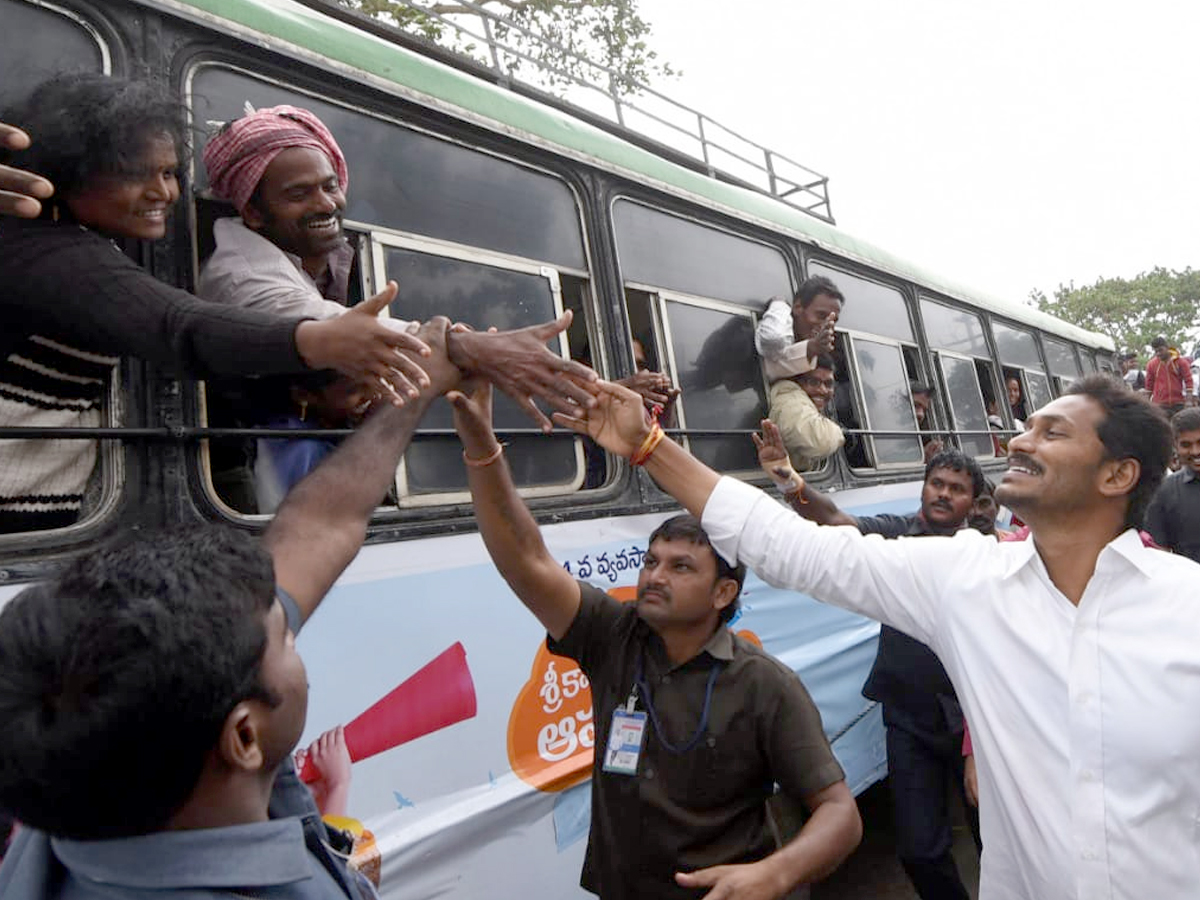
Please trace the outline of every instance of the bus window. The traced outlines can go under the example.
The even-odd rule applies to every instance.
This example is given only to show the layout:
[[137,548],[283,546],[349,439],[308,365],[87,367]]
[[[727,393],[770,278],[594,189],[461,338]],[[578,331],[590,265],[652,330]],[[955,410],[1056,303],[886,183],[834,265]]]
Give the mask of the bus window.
[[1016,328],[997,321],[992,321],[992,328],[999,358],[1003,366],[1006,393],[1009,398],[1011,414],[1014,420],[1023,422],[1029,415],[1052,399],[1049,381],[1032,332]]
[[976,314],[922,298],[921,308],[926,336],[935,358],[942,398],[950,417],[950,428],[959,433],[957,438],[960,448],[969,455],[983,458],[994,455],[996,448],[989,431],[986,393],[977,363],[991,359],[980,317]]
[[109,49],[95,27],[75,13],[11,0],[0,0],[0,19],[5,25],[0,31],[0,110],[7,110],[15,103],[24,99],[36,86],[54,76],[79,72],[111,72]]
[[1053,378],[1054,396],[1060,396],[1071,382],[1079,378],[1082,373],[1073,348],[1066,342],[1043,336],[1043,342],[1050,372]]
[[749,434],[767,413],[766,386],[754,344],[755,315],[771,297],[791,297],[792,289],[786,259],[778,249],[624,199],[613,205],[614,228],[632,336],[642,341],[648,358],[655,361],[683,391],[675,407],[676,424],[684,433],[684,442],[699,458],[720,471],[749,473],[758,471],[757,456]]
[[870,338],[850,336],[848,341],[853,368],[852,379],[868,431],[891,432],[912,432],[913,438],[895,434],[879,436],[867,433],[865,442],[868,458],[878,467],[919,464],[923,457],[922,443],[917,434],[917,424],[910,393],[910,376],[899,344]]
[[907,305],[902,293],[894,288],[850,274],[812,259],[807,265],[809,277],[820,275],[830,278],[841,290],[845,298],[838,320],[839,329],[867,333],[892,338],[911,345],[916,344]]
[[1028,389],[1028,408],[1032,411],[1038,410],[1050,402],[1053,398],[1048,377],[1044,374],[1039,372],[1025,372],[1026,382]]
[[[494,326],[502,330],[519,328],[556,318],[563,308],[559,273],[553,268],[436,245],[432,242],[377,232],[372,235],[372,256],[375,261],[375,284],[381,285],[392,279],[405,287],[391,307],[396,318],[425,321],[437,314],[482,330]],[[581,439],[568,435],[544,436],[534,431],[527,418],[510,398],[497,393],[494,403],[494,419],[497,431],[511,446],[508,458],[516,485],[530,495],[578,490],[585,478]],[[450,406],[441,402],[430,409],[417,433],[428,435],[414,442],[401,465],[397,478],[397,492],[401,506],[466,500],[467,493],[466,474],[456,449],[459,443],[453,434],[428,436],[430,432],[453,430]],[[565,356],[570,354],[566,335],[559,337],[559,351]]]

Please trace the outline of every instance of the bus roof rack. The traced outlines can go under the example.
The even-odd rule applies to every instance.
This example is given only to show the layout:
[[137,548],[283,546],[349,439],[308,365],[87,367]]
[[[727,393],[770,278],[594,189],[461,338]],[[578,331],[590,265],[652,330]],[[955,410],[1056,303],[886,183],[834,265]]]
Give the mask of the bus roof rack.
[[[484,80],[578,118],[671,161],[720,180],[772,196],[823,221],[835,224],[829,200],[828,177],[741,135],[709,117],[620,72],[550,40],[469,0],[456,0],[480,17],[479,32],[411,0],[394,0],[401,5],[422,13],[487,48],[488,61],[481,61],[330,0],[298,0],[302,4]],[[550,46],[598,75],[594,80],[583,79],[562,68],[552,68],[518,48],[495,38],[492,23],[503,21],[507,28]],[[576,88],[574,102],[517,79],[505,61],[511,57],[531,65]]]

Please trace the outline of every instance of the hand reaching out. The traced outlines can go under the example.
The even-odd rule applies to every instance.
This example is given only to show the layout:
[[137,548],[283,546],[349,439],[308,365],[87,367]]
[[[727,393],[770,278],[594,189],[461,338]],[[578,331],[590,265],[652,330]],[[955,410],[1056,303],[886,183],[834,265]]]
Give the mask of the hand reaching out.
[[562,412],[554,413],[553,418],[556,423],[582,434],[586,434],[607,450],[619,456],[630,457],[641,447],[651,429],[641,395],[614,382],[598,381],[595,386],[595,406],[579,408],[573,416]]
[[794,491],[803,487],[804,482],[801,476],[795,472],[792,466],[778,426],[770,418],[761,421],[762,435],[757,434],[751,435],[757,448],[759,462],[764,472],[781,490]]
[[830,313],[823,322],[812,334],[808,340],[807,356],[811,360],[823,354],[825,355],[832,354],[835,346],[835,328],[837,320],[837,313]]
[[[24,218],[36,218],[41,212],[40,200],[48,199],[55,192],[52,184],[46,179],[21,169],[0,165],[0,215],[11,215]],[[30,139],[24,131],[0,122],[0,147],[10,150],[24,150],[30,145]]]

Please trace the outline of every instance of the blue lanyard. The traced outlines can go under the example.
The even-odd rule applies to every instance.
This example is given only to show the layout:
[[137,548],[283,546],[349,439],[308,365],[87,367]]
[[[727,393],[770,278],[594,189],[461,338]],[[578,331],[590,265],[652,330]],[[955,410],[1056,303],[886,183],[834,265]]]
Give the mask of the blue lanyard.
[[707,726],[713,690],[720,666],[719,661],[714,660],[707,682],[705,697],[701,718],[696,730],[684,746],[678,747],[668,741],[655,710],[650,689],[644,678],[644,650],[639,654],[634,683],[643,695],[647,711],[653,724],[656,736],[665,749],[676,755],[682,755],[694,748],[705,731]]

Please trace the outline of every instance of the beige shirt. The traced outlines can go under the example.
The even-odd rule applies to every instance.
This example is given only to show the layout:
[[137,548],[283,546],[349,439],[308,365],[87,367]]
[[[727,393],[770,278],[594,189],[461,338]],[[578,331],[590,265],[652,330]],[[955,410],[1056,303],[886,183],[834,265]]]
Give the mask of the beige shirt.
[[781,380],[771,385],[769,418],[778,426],[793,466],[798,471],[812,470],[844,445],[844,434],[838,424],[818,410],[812,400],[801,386],[790,380]]

